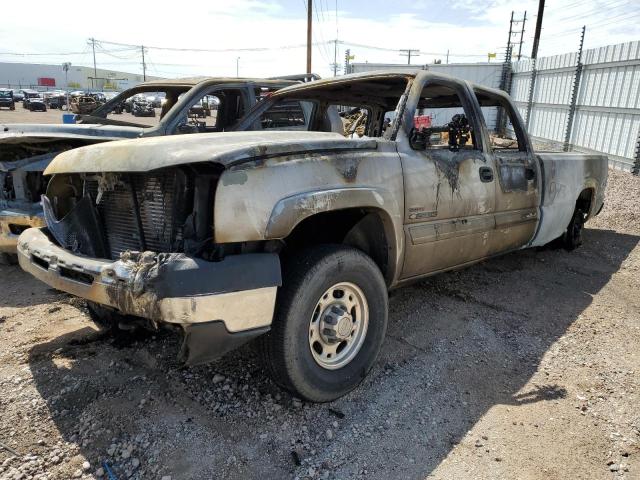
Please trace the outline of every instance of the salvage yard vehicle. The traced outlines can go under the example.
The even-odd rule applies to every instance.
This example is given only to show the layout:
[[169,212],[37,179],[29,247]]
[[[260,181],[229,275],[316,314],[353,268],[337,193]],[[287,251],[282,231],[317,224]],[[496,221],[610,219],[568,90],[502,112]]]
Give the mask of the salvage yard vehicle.
[[29,97],[28,102],[27,109],[32,112],[37,111],[47,112],[47,106],[44,98],[40,96],[36,97]]
[[28,109],[29,109],[30,102],[34,99],[38,99],[41,98],[40,93],[34,90],[26,89],[20,90],[23,95],[23,101],[22,99],[23,108]]
[[15,103],[13,95],[13,91],[9,89],[0,89],[0,108],[8,108],[11,110],[15,110]]
[[152,104],[148,101],[146,96],[142,95],[136,95],[133,100],[132,105],[132,115],[138,117],[155,117],[156,113],[154,108]]
[[62,109],[62,107],[66,105],[67,99],[66,92],[58,91],[48,92],[44,94],[45,101],[48,108],[55,109]]
[[[223,131],[228,129],[261,98],[267,93],[298,82],[297,81],[269,79],[212,78],[197,78],[154,81],[141,84],[123,92],[88,115],[77,115],[76,124],[12,124],[0,125],[0,260],[11,260],[15,254],[18,234],[30,226],[41,226],[43,221],[40,199],[45,190],[46,183],[42,173],[53,157],[60,152],[86,145],[128,138]],[[121,113],[126,101],[138,94],[153,93],[165,97],[158,124],[150,125],[121,121],[115,113]],[[205,97],[221,102],[218,107],[218,115],[203,122],[188,117],[189,108]],[[71,92],[71,96],[79,97],[85,92]]]
[[96,110],[99,104],[93,96],[87,95],[81,95],[79,96],[72,96],[70,103],[70,109],[73,113],[80,114],[89,114]]
[[[580,246],[583,223],[602,209],[607,176],[606,155],[534,152],[517,110],[506,93],[427,71],[356,74],[289,87],[272,94],[241,119],[233,132],[120,141],[76,149],[58,155],[44,173],[52,176],[43,199],[47,227],[23,231],[17,243],[20,266],[52,287],[87,299],[94,319],[100,326],[175,326],[185,334],[180,356],[188,365],[210,361],[257,336],[264,361],[277,383],[309,401],[331,401],[357,387],[376,360],[387,330],[388,290],[436,273],[468,265],[504,253],[559,241],[568,251]],[[337,112],[352,109],[367,113],[362,137],[351,136]],[[414,115],[419,108],[435,120],[429,128],[414,128]],[[500,111],[505,124],[487,125],[484,112]],[[497,141],[511,130],[513,142]]]

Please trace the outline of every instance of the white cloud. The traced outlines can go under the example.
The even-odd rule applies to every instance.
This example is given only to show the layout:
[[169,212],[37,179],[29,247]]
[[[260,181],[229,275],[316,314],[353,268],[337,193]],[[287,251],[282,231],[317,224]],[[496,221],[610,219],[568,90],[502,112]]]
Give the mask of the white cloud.
[[[75,64],[91,65],[92,59],[86,39],[91,36],[103,40],[140,45],[216,49],[303,45],[306,40],[306,0],[283,3],[262,0],[192,1],[179,6],[161,7],[158,3],[116,0],[88,9],[54,9],[44,0],[31,0],[29,7],[37,15],[16,15],[0,32],[1,51],[38,52],[85,51],[81,56],[11,57],[0,55],[0,59],[48,63],[58,63],[68,60]],[[517,2],[504,0],[457,0],[450,3],[415,0],[382,20],[375,14],[376,2],[370,2],[370,8],[354,9],[356,13],[339,12],[339,39],[346,41],[395,49],[413,48],[429,53],[415,58],[416,63],[428,63],[450,51],[452,61],[483,61],[487,52],[504,52],[509,18],[513,9],[519,18],[526,8],[528,15],[523,53],[530,54],[538,1]],[[562,53],[577,49],[581,24],[587,23],[586,48],[640,39],[640,5],[634,0],[551,1],[547,1],[540,55]],[[238,56],[241,76],[269,76],[302,72],[305,67],[305,48],[249,52],[201,53],[148,50],[149,73],[174,76],[198,74],[235,76]],[[139,51],[119,51],[106,55],[99,47],[97,57],[99,66],[135,72],[141,71]],[[331,10],[316,16],[314,12],[314,40],[326,42],[335,39],[335,17]],[[398,52],[383,52],[354,46],[350,49],[358,61],[403,63],[404,59]],[[313,70],[324,76],[332,75],[328,64],[334,61],[334,45],[313,47]],[[434,6],[447,9],[443,21],[427,21]],[[345,46],[338,45],[337,62],[342,65]],[[106,50],[118,48],[104,44]],[[354,7],[341,0],[340,5]]]

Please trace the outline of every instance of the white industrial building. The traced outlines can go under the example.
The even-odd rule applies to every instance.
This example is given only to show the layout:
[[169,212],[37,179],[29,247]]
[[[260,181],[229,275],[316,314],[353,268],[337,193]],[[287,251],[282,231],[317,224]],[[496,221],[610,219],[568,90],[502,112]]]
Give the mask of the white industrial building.
[[[414,71],[418,69],[428,70],[433,72],[446,74],[478,84],[494,88],[500,88],[500,82],[503,65],[500,63],[470,63],[417,65],[397,64],[369,63],[352,63],[347,66],[348,73],[354,73],[378,71],[382,70],[407,71]],[[497,120],[497,110],[495,107],[487,108],[483,107],[482,110],[484,114],[487,125],[491,129],[495,128]],[[439,114],[446,118],[449,118],[456,113],[457,109],[440,109]]]
[[482,85],[494,88],[499,88],[500,79],[503,66],[501,63],[466,63],[444,64],[411,65],[403,64],[366,63],[350,63],[348,66],[348,73],[352,73],[369,72],[379,70],[400,70],[415,71],[417,68],[450,75]]
[[[144,81],[143,75],[139,73],[131,73],[99,68],[95,70],[91,67],[70,65],[66,73],[62,64],[40,64],[5,62],[0,62],[0,87],[15,88],[56,89],[124,90]],[[145,79],[150,80],[161,78],[147,75]]]

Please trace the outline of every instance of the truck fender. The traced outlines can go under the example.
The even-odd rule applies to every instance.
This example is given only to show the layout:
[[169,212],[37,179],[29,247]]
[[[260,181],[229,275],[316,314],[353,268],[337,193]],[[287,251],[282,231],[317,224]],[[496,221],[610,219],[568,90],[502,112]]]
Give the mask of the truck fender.
[[400,212],[400,208],[389,193],[381,189],[366,187],[347,187],[303,192],[286,197],[277,202],[272,211],[266,227],[265,238],[270,239],[276,239],[285,238],[303,220],[315,214],[325,212],[351,208],[371,208],[385,211],[392,219],[394,215],[388,212]]

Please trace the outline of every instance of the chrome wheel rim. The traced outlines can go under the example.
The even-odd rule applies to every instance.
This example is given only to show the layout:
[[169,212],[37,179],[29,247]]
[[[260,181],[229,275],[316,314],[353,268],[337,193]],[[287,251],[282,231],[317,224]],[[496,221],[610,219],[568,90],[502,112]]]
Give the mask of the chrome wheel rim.
[[333,370],[343,367],[353,360],[361,348],[367,333],[369,317],[368,303],[364,294],[358,286],[349,282],[341,282],[330,287],[322,294],[315,307],[309,325],[309,344],[312,355],[317,364],[323,368]]

